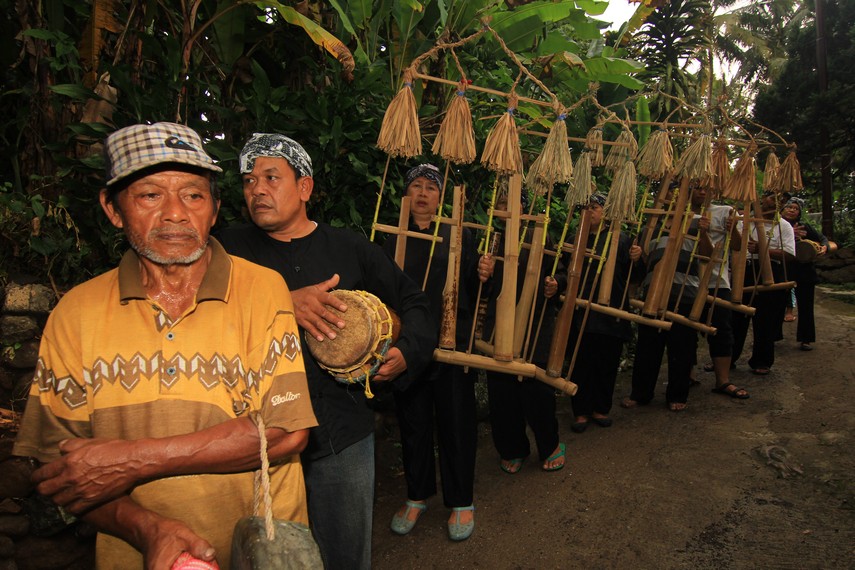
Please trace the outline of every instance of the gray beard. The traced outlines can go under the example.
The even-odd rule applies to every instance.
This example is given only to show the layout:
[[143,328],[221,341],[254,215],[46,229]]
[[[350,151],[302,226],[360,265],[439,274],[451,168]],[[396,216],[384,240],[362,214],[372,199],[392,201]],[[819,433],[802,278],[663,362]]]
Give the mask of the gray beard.
[[127,233],[127,236],[130,246],[138,255],[147,259],[159,265],[189,265],[199,260],[202,256],[207,248],[207,241],[200,246],[199,248],[184,256],[177,256],[169,257],[163,256],[153,251],[143,243],[136,234]]

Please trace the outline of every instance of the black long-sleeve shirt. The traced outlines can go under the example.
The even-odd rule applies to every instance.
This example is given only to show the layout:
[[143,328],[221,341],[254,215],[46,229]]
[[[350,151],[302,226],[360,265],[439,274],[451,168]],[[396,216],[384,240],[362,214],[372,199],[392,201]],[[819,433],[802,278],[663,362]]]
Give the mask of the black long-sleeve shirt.
[[[394,389],[403,389],[408,380],[415,377],[429,364],[436,341],[436,332],[431,320],[428,299],[418,286],[398,268],[380,247],[354,232],[319,223],[317,228],[307,236],[286,242],[271,237],[257,226],[245,225],[221,230],[217,237],[228,252],[277,271],[284,277],[289,289],[295,290],[327,280],[337,272],[340,276],[339,289],[369,291],[397,313],[401,321],[401,333],[395,344],[406,360],[408,373],[392,382]],[[373,413],[367,404],[363,388],[357,384],[346,385],[339,382],[319,366],[308,351],[303,351],[312,404],[320,426],[311,429],[309,443],[303,455],[311,460],[335,453],[368,436],[374,429]]]

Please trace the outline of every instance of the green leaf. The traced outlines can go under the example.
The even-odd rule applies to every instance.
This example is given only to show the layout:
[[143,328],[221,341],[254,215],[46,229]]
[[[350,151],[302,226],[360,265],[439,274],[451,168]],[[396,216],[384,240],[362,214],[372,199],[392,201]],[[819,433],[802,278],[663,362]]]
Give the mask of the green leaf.
[[40,195],[36,195],[31,198],[31,207],[35,216],[39,218],[43,217],[45,213],[45,209]]
[[53,31],[42,29],[30,28],[22,32],[23,35],[47,41],[57,41],[57,36]]
[[90,89],[88,89],[79,84],[60,84],[49,86],[49,89],[61,95],[67,96],[73,99],[84,101],[90,99],[101,99],[95,92]]

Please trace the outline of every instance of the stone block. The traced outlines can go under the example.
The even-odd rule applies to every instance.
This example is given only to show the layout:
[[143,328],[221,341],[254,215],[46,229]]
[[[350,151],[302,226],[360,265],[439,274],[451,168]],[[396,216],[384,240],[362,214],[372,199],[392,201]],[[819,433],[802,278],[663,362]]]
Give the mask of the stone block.
[[29,313],[46,314],[50,312],[56,302],[56,296],[53,290],[43,285],[36,284],[20,285],[16,283],[11,283],[6,287],[5,294],[5,300],[3,306],[3,312],[8,313],[31,314]]
[[41,335],[41,328],[33,317],[18,315],[7,315],[0,316],[0,342],[10,345],[37,338]]

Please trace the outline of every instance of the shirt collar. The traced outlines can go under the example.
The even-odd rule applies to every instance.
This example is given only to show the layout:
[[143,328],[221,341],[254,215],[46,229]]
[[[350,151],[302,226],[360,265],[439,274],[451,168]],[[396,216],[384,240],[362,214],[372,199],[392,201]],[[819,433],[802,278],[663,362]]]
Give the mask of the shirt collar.
[[[197,302],[208,300],[218,300],[224,302],[228,299],[232,262],[229,256],[218,241],[211,237],[207,245],[211,250],[211,259],[196,296]],[[124,255],[118,267],[119,294],[121,302],[125,303],[132,299],[146,299],[147,295],[142,285],[139,260],[138,254],[130,248]]]

